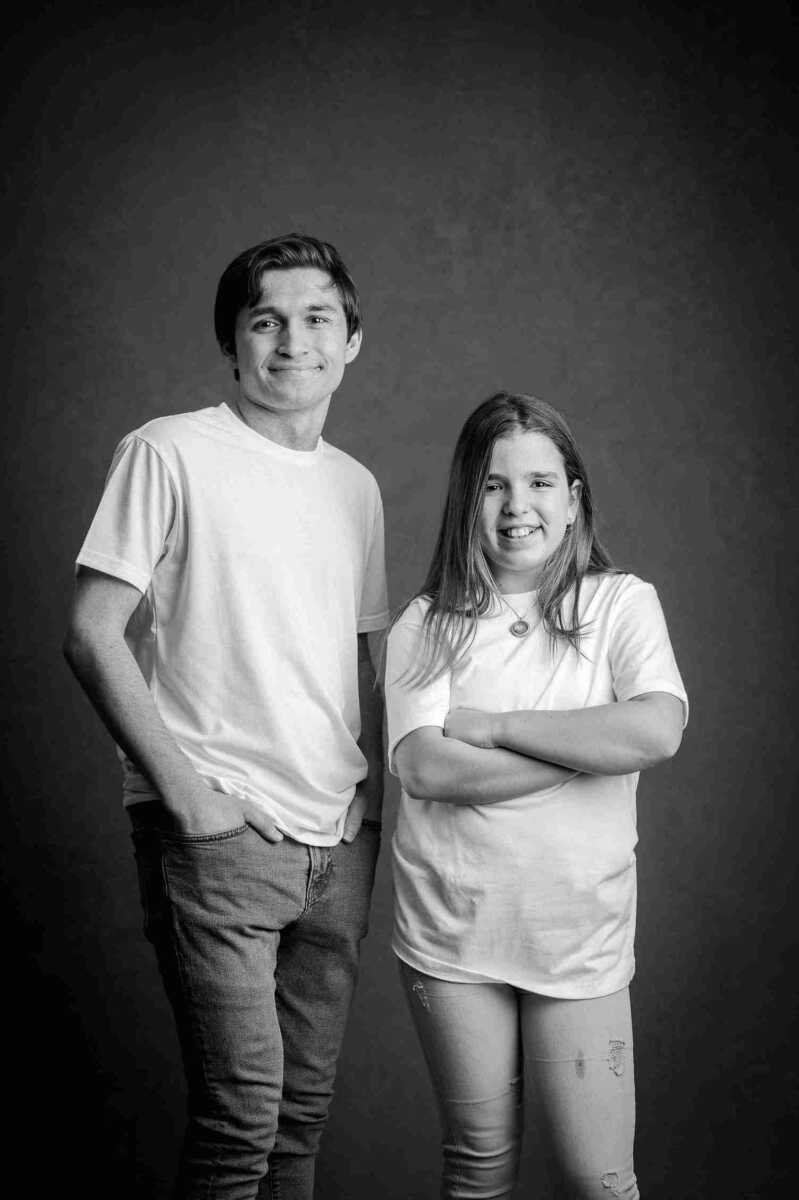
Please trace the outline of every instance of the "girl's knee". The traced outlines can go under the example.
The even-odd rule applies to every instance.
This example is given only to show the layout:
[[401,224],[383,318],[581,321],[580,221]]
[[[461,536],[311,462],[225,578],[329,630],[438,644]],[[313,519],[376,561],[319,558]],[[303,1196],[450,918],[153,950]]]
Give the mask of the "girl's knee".
[[511,1196],[518,1175],[521,1137],[521,1079],[514,1079],[502,1095],[481,1100],[449,1101],[445,1104],[443,1145],[444,1167],[442,1195],[448,1200],[498,1200]]

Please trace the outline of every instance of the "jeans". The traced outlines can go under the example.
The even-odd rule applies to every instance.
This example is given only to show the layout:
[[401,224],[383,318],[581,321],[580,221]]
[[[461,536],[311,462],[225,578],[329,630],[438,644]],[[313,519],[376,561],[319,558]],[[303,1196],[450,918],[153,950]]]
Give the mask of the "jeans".
[[523,1061],[539,1094],[569,1200],[639,1200],[633,1165],[635,1109],[629,989],[588,1001],[553,999],[519,991],[505,984],[448,982],[427,976],[400,962],[403,985],[431,1075],[442,1121],[444,1159],[441,1200],[484,1200],[511,1197],[518,1172],[523,1112]]
[[337,1059],[357,975],[359,944],[367,931],[368,909],[379,845],[379,826],[365,822],[354,842],[330,847],[307,846],[287,838],[271,845],[247,825],[215,836],[192,837],[171,830],[164,807],[148,800],[130,808],[147,938],[152,942],[176,1021],[188,1087],[188,1121],[174,1195],[181,1200],[253,1200],[266,1174],[263,1194],[273,1200],[311,1200],[316,1156],[332,1093]]

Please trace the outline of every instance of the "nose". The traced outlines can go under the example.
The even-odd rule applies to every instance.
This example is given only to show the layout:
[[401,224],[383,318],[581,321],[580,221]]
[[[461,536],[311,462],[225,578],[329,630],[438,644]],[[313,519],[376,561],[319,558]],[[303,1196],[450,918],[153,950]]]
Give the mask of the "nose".
[[297,357],[307,352],[306,332],[304,324],[300,322],[287,321],[283,326],[277,347],[278,353],[286,357]]
[[508,516],[517,516],[528,512],[531,506],[531,499],[529,489],[522,487],[517,488],[509,487],[506,492],[503,507],[503,512]]

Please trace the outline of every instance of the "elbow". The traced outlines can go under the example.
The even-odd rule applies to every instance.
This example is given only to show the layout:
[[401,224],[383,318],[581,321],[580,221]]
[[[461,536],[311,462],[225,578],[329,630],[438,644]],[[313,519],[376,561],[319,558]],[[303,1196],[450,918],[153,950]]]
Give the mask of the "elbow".
[[394,752],[394,761],[404,792],[410,797],[425,801],[451,800],[457,792],[457,781],[442,731],[437,728],[412,732],[399,743]]
[[674,702],[669,696],[670,703],[657,727],[658,761],[662,762],[672,758],[679,750],[682,740],[684,728],[683,704],[679,701]]
[[641,770],[669,760],[677,753],[682,741],[684,722],[683,703],[671,694],[641,697],[635,740],[637,761],[634,769]]
[[81,676],[85,671],[94,658],[93,644],[90,632],[73,619],[67,629],[62,644],[62,652],[66,661],[76,676]]
[[679,749],[682,741],[683,733],[682,727],[678,727],[673,729],[664,729],[662,734],[661,743],[661,756],[660,761],[666,761],[674,757]]
[[401,745],[395,756],[396,765],[402,788],[408,796],[420,800],[432,801],[439,800],[449,795],[452,789],[448,785],[446,769],[436,754],[432,754],[419,747],[412,748]]
[[70,625],[65,634],[62,643],[62,652],[65,659],[69,666],[74,670],[76,662],[79,660],[81,653],[81,642],[73,627]]
[[437,789],[435,785],[434,772],[423,762],[410,761],[404,764],[399,770],[400,781],[404,790],[408,796],[421,800],[435,800],[437,796]]
[[657,729],[647,741],[646,747],[642,748],[640,765],[638,769],[644,769],[668,761],[676,754],[681,744],[683,731],[681,726],[673,726],[669,723],[665,723]]

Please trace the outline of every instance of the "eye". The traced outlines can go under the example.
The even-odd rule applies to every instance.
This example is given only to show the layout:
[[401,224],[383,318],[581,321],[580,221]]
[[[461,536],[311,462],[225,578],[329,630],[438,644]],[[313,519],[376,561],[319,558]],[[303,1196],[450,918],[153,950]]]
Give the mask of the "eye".
[[321,325],[329,323],[327,318],[319,316],[314,316],[308,319],[311,325]]
[[535,490],[535,488],[548,488],[552,486],[548,481],[539,479],[532,482],[532,486]]
[[489,493],[498,491],[501,489],[501,485],[497,482],[491,481],[486,484],[486,493]]
[[273,319],[263,318],[253,324],[252,328],[254,332],[268,331],[276,327],[278,322]]

